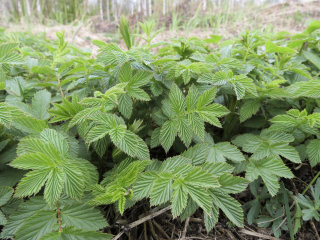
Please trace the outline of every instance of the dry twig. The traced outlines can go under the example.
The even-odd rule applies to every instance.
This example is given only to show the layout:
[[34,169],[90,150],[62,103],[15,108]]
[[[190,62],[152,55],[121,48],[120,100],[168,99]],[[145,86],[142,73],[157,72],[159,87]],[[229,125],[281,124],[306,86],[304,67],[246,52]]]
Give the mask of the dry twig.
[[245,229],[241,229],[240,232],[244,234],[260,238],[264,239],[275,240],[281,240],[281,239],[270,236],[265,235],[257,232],[251,231]]
[[171,206],[166,207],[156,212],[149,214],[149,215],[138,220],[129,224],[129,225],[121,227],[123,228],[123,231],[122,231],[113,238],[113,240],[117,240],[118,239],[126,232],[135,227],[136,227],[141,224],[152,219],[171,209]]
[[186,235],[188,226],[189,225],[190,217],[188,217],[185,222],[184,228],[181,239],[184,240],[186,239]]

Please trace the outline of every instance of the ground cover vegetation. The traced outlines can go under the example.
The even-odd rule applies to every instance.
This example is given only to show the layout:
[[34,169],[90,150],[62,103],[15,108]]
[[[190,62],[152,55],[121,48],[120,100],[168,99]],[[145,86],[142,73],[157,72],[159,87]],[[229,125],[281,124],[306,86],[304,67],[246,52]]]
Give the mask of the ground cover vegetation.
[[192,215],[202,220],[208,234],[218,222],[225,222],[230,227],[241,229],[245,226],[271,229],[273,236],[294,239],[305,226],[312,226],[316,238],[320,219],[320,97],[320,21],[311,22],[304,32],[293,35],[287,32],[268,34],[247,31],[233,40],[222,41],[220,36],[213,35],[207,39],[201,40],[195,37],[188,39],[181,38],[155,45],[151,40],[155,36],[152,22],[141,24],[147,44],[141,48],[135,46],[127,20],[123,18],[119,29],[129,50],[123,50],[115,44],[98,41],[92,42],[101,49],[94,59],[90,53],[68,44],[64,39],[64,32],[57,33],[58,41],[48,41],[42,35],[35,36],[25,33],[8,34],[0,32],[0,125],[0,210],[1,238],[22,240],[49,239],[99,239],[126,238],[137,239],[150,236],[157,240],[157,236],[178,238],[169,226],[157,227],[158,233],[154,231],[153,222],[139,224],[133,221],[170,211],[170,221],[189,221]]

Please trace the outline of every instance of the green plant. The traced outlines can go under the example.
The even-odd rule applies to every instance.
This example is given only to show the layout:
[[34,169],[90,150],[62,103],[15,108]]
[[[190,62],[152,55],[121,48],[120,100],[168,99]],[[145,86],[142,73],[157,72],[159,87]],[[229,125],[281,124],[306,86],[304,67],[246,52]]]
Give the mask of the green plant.
[[[143,39],[147,43],[147,47],[151,48],[152,47],[151,43],[155,38],[162,30],[162,29],[157,30],[155,31],[156,24],[154,20],[150,20],[142,23],[141,21],[139,24],[141,28],[145,35],[139,34],[137,35],[138,37]],[[158,43],[157,45],[153,45],[155,46],[159,45]]]
[[[320,22],[312,22],[303,33],[294,35],[247,32],[236,39],[220,42],[221,37],[214,35],[204,40],[197,38],[179,39],[159,44],[157,51],[152,51],[153,22],[142,24],[149,47],[134,47],[127,20],[122,20],[121,31],[128,48],[127,52],[113,43],[93,42],[100,50],[96,58],[65,42],[64,33],[57,33],[58,40],[51,42],[44,38],[18,32],[14,37],[1,33],[0,38],[1,83],[0,100],[0,224],[4,225],[0,237],[6,239],[110,239],[114,233],[117,239],[133,228],[170,209],[173,221],[184,221],[193,215],[202,218],[208,235],[220,219],[227,218],[234,227],[242,228],[244,223],[272,229],[274,235],[294,238],[300,227],[308,221],[319,221],[319,191],[320,184],[318,167],[320,162],[319,140],[320,118],[319,50]],[[147,223],[140,230],[129,232],[135,240],[149,233]],[[300,181],[301,173],[300,168],[307,172]],[[155,223],[154,218],[150,223],[150,230]],[[307,195],[310,188],[312,199]],[[212,42],[219,47],[212,48]],[[294,192],[287,191],[294,186]]]
[[122,16],[120,19],[120,25],[119,27],[121,36],[124,41],[128,50],[129,49],[134,45],[134,36],[130,34],[130,28],[129,23],[125,16]]

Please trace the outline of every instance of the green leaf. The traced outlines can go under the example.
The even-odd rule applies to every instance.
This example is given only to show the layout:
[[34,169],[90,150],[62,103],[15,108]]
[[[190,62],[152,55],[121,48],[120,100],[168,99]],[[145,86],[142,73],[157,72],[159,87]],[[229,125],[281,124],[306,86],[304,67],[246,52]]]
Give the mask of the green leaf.
[[129,82],[131,79],[132,75],[131,64],[130,62],[127,62],[123,64],[122,65],[119,71],[118,78],[120,82]]
[[311,140],[308,144],[306,150],[310,163],[311,166],[313,167],[320,163],[320,139],[313,139],[315,140]]
[[38,193],[40,190],[45,184],[47,180],[50,173],[50,169],[44,169],[40,170],[34,170],[25,174],[24,178],[21,180],[17,186],[15,194],[16,197],[24,197],[33,195]]
[[173,218],[175,218],[181,214],[186,207],[187,206],[188,194],[185,188],[184,184],[182,180],[176,180],[173,184],[173,190],[171,203],[172,207],[172,212]]
[[171,107],[176,114],[182,113],[185,110],[186,106],[185,99],[181,91],[176,84],[172,84],[170,91],[169,97],[170,101],[170,103]]
[[7,238],[12,238],[17,231],[19,230],[25,221],[26,220],[31,217],[39,210],[48,210],[48,206],[47,205],[43,199],[43,197],[34,197],[27,201],[23,202],[19,205],[18,209],[10,215],[7,223],[3,229],[1,233],[0,237]]
[[240,117],[240,122],[243,122],[249,119],[255,114],[257,113],[260,107],[260,102],[258,100],[254,99],[249,99],[251,100],[246,100],[242,106],[241,106],[239,111]]
[[61,232],[52,232],[45,235],[40,239],[38,240],[111,240],[113,237],[113,235],[105,233],[98,232],[92,231],[85,231],[81,229],[70,228],[66,228]]
[[160,142],[166,152],[168,152],[172,145],[174,141],[177,134],[177,127],[175,122],[171,120],[167,120],[162,126],[160,132]]
[[211,212],[212,204],[212,199],[209,194],[207,190],[204,188],[195,186],[190,184],[186,184],[185,187],[186,190],[190,196],[206,213],[210,213]]
[[0,207],[5,205],[11,198],[12,195],[14,191],[13,188],[6,186],[0,186]]
[[281,156],[295,163],[301,163],[301,160],[299,154],[295,148],[286,144],[274,144],[272,147],[272,152]]
[[[16,196],[21,197],[30,196],[39,192],[46,182],[44,194],[45,198],[50,206],[53,207],[55,203],[60,197],[63,189],[69,197],[76,198],[80,198],[85,188],[85,181],[90,184],[97,177],[95,168],[92,164],[85,160],[76,158],[70,154],[70,152],[74,146],[70,145],[71,141],[67,141],[65,136],[52,129],[46,129],[41,132],[39,137],[26,137],[19,143],[17,151],[20,156],[11,162],[10,166],[23,169],[31,169],[19,183],[16,190]],[[84,169],[89,169],[91,173],[89,173]]]
[[152,171],[148,171],[141,174],[136,182],[133,187],[133,194],[135,199],[140,200],[149,196],[151,192],[153,185],[153,183],[157,176],[156,172]]
[[191,128],[194,133],[201,139],[205,138],[204,137],[205,131],[205,126],[204,122],[197,113],[192,113],[188,114],[188,121]]
[[238,148],[228,142],[220,142],[218,143],[213,145],[209,147],[208,155],[207,158],[207,162],[226,162],[226,158],[227,159],[231,160],[235,162],[240,162],[245,160],[244,156]]
[[208,213],[204,213],[204,221],[207,232],[209,233],[213,228],[218,221],[219,215],[219,207],[218,209],[217,205],[213,204],[213,206],[211,212],[212,213],[206,214]]
[[211,197],[212,195],[214,205],[217,205],[224,213],[229,220],[237,226],[239,227],[243,227],[243,221],[244,216],[242,208],[240,203],[233,198],[227,194],[219,191],[212,191]]
[[62,103],[58,104],[52,104],[54,105],[54,109],[52,109],[48,112],[54,117],[48,122],[53,123],[54,123],[62,121],[66,121],[71,119],[79,112],[83,110],[83,108],[81,104],[79,103],[79,99],[76,94],[72,99],[72,102],[70,102],[65,98],[62,99]]
[[192,140],[193,134],[192,130],[187,119],[182,118],[177,121],[178,133],[178,135],[181,139],[185,145],[186,146],[188,147],[190,144]]
[[1,212],[3,211],[0,211],[0,225],[5,225],[7,222],[6,216]]
[[318,68],[319,71],[320,69],[320,57],[314,53],[310,51],[302,51],[304,57],[314,65]]
[[197,104],[197,109],[202,109],[204,107],[208,105],[213,101],[215,97],[217,92],[217,88],[215,87],[213,87],[209,89],[202,93],[198,99]]
[[165,203],[169,201],[171,197],[172,185],[172,178],[171,174],[164,172],[165,173],[160,173],[154,182],[150,198],[150,204],[153,205],[159,205],[163,203]]
[[219,182],[221,185],[220,189],[224,192],[227,193],[234,193],[232,194],[243,192],[247,187],[249,182],[248,180],[241,177],[230,175],[232,174],[224,174],[219,177]]
[[251,158],[246,170],[246,177],[249,181],[253,181],[259,177],[257,176],[261,176],[269,191],[272,196],[275,196],[278,191],[280,187],[279,182],[279,177],[289,178],[293,178],[294,176],[288,167],[285,166],[282,161],[279,157],[271,157],[261,160],[255,160]]
[[61,211],[61,219],[64,228],[67,227],[74,227],[83,231],[95,231],[101,229],[102,229],[107,226],[107,223],[101,212],[97,209],[93,207],[83,204],[77,203],[73,203],[75,204],[68,205],[64,207]]
[[67,162],[63,164],[63,169],[65,177],[64,185],[64,189],[67,195],[71,197],[72,198],[79,199],[82,195],[85,188],[85,184],[84,179],[85,181],[84,175],[80,168],[79,168],[78,164],[75,160],[72,164]]
[[47,178],[46,187],[44,192],[44,196],[45,200],[49,203],[50,206],[54,206],[54,205],[58,200],[61,194],[63,189],[64,177],[64,172],[60,169],[55,169],[51,171],[50,172]]
[[184,179],[185,184],[189,184],[201,187],[208,188],[216,188],[220,186],[218,179],[209,173],[203,170],[202,168],[198,167],[194,167],[194,169],[190,171],[189,172]]
[[43,91],[37,91],[32,100],[32,111],[34,116],[38,119],[45,120],[49,118],[50,116],[48,112],[51,100],[51,93],[46,90],[41,90]]
[[226,163],[219,162],[215,163],[208,163],[208,162],[204,164],[203,163],[202,168],[214,176],[216,176],[218,177],[225,173],[232,173],[234,169],[235,168]]
[[105,137],[110,131],[110,127],[105,125],[98,125],[93,127],[92,127],[87,134],[86,138],[86,142],[91,143],[95,142]]
[[288,47],[282,47],[278,46],[274,43],[270,41],[267,41],[265,45],[266,49],[266,52],[269,53],[278,53],[289,54],[293,54],[297,52],[295,50]]
[[112,138],[113,142],[120,150],[124,152],[130,156],[139,158],[140,159],[148,159],[150,158],[149,154],[149,150],[146,144],[145,143],[139,136],[128,130],[127,129],[121,139]]
[[133,103],[131,98],[126,94],[121,94],[119,98],[119,104],[118,106],[119,110],[124,117],[128,119],[131,117],[133,108]]
[[17,240],[35,240],[39,239],[46,234],[54,230],[58,230],[58,225],[56,217],[56,211],[41,210],[39,211],[38,211],[32,216],[24,221],[24,222],[15,235]]
[[242,99],[245,95],[245,88],[242,83],[237,81],[233,81],[232,83],[237,99],[238,100]]
[[149,96],[143,89],[135,87],[129,87],[131,88],[127,88],[128,94],[132,97],[138,99],[136,100],[146,101],[150,101],[150,97]]

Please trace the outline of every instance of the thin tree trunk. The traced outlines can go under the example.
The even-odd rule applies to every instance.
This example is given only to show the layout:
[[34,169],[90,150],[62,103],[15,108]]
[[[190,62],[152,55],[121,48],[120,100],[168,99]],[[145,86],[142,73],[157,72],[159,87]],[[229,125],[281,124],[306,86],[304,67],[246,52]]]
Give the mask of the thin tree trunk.
[[141,10],[141,2],[140,4],[141,0],[137,0],[137,3],[136,3],[138,7],[138,11],[140,14]]
[[147,16],[147,0],[142,0],[143,2],[143,10],[144,16]]
[[153,15],[152,14],[152,0],[150,0],[148,1],[149,9],[148,7],[149,11],[149,16]]
[[112,11],[114,15],[114,18],[117,23],[118,20],[118,16],[116,2],[115,0],[112,0]]
[[110,22],[110,8],[109,4],[110,6],[109,0],[106,0],[107,15],[107,17],[108,22]]
[[164,16],[166,13],[166,0],[163,0],[163,11],[162,12]]
[[206,11],[207,7],[207,0],[203,0],[203,11]]
[[99,0],[99,5],[100,19],[103,20],[104,19],[103,14],[103,7],[102,0]]
[[24,14],[22,8],[21,2],[22,1],[18,0],[17,4],[18,14],[20,18],[20,22],[23,24],[24,21],[23,20]]
[[30,5],[29,0],[25,0],[26,6],[26,11],[28,16],[30,17],[31,15],[31,9]]
[[36,7],[38,15],[42,14],[41,13],[41,9],[40,0],[37,0],[36,5]]

